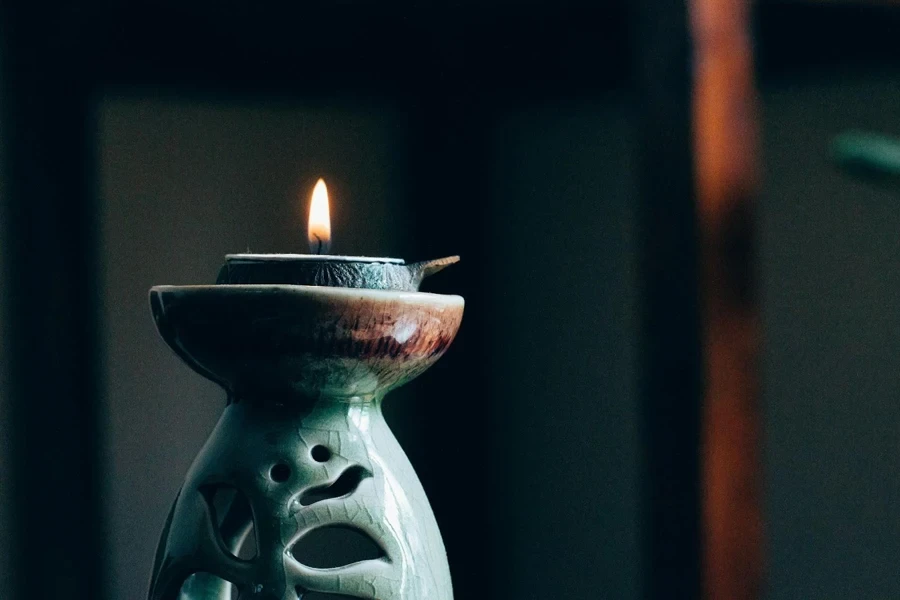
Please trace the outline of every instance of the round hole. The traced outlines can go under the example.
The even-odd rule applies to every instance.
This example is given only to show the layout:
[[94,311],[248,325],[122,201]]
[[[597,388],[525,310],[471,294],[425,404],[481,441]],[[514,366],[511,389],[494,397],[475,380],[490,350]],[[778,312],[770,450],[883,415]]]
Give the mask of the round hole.
[[290,478],[291,472],[291,468],[287,465],[282,463],[278,463],[271,468],[270,472],[270,476],[273,481],[281,483],[286,481]]
[[318,462],[327,462],[331,457],[331,451],[326,447],[322,445],[315,445],[311,450],[311,455],[314,460]]

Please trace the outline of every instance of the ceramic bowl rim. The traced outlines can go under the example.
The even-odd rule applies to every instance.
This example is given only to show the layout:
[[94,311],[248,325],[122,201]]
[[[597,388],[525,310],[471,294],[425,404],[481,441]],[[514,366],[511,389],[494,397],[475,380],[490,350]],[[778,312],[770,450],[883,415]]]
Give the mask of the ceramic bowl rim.
[[408,267],[404,259],[391,257],[354,256],[348,255],[324,255],[302,254],[268,254],[236,253],[225,255],[225,263],[263,264],[273,262],[296,262],[300,263],[319,262],[358,263],[403,266]]
[[364,300],[376,302],[401,302],[412,305],[421,304],[451,308],[463,308],[465,304],[464,298],[458,295],[440,294],[426,292],[389,290],[289,284],[195,284],[193,285],[155,285],[150,288],[150,294],[164,295],[197,292],[245,293],[277,292],[326,300],[331,299],[338,301]]

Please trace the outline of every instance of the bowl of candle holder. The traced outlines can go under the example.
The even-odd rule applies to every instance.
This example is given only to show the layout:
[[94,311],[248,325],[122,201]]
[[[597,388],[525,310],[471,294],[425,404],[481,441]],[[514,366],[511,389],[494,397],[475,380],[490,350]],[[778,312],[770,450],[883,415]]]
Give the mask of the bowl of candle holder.
[[[203,286],[156,286],[149,291],[152,314],[162,338],[191,368],[224,388],[227,400],[222,417],[191,467],[169,515],[157,551],[149,593],[149,600],[230,600],[233,588],[241,599],[293,600],[312,593],[376,600],[452,600],[451,581],[443,542],[425,493],[409,461],[384,420],[381,410],[383,395],[422,373],[445,353],[460,326],[464,305],[462,297],[417,292],[285,284],[223,284]],[[305,564],[294,548],[309,535],[326,528],[350,529],[367,537],[378,550],[378,557],[326,568]],[[256,549],[252,557],[241,555],[241,547],[250,544]]]

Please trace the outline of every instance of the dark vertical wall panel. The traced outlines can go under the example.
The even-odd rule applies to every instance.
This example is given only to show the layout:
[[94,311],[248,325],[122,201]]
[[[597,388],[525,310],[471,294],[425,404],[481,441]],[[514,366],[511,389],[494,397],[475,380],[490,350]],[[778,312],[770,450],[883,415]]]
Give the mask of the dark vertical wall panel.
[[410,452],[413,463],[423,465],[419,472],[441,528],[450,563],[455,597],[491,596],[495,582],[491,569],[497,542],[483,498],[493,496],[493,469],[490,461],[495,441],[491,435],[491,422],[485,418],[486,407],[493,400],[486,397],[490,369],[485,346],[485,312],[487,269],[484,259],[488,248],[484,214],[490,198],[487,182],[492,156],[488,153],[487,116],[468,82],[458,81],[455,76],[429,81],[411,111],[407,153],[410,179],[410,211],[416,222],[415,241],[417,254],[432,256],[460,253],[463,262],[425,284],[430,291],[459,294],[467,299],[462,328],[449,352],[419,383],[414,415],[424,429],[421,445]]
[[4,152],[0,176],[4,180],[5,203],[2,227],[4,268],[2,290],[4,295],[7,411],[2,417],[10,423],[9,479],[3,485],[12,498],[9,508],[14,516],[10,524],[12,597],[39,600],[62,597],[103,599],[104,554],[102,548],[104,529],[99,493],[101,472],[98,463],[102,432],[99,426],[100,392],[100,350],[97,315],[100,280],[96,262],[95,226],[93,108],[86,83],[86,50],[80,42],[80,22],[74,15],[47,15],[51,8],[6,3],[0,7],[2,55],[2,113]]
[[[11,485],[12,477],[10,460],[12,453],[9,429],[11,425],[9,419],[0,419],[0,598],[12,598],[12,571],[13,543],[11,523],[12,489]],[[4,371],[0,377],[0,415],[9,414],[8,374]],[[0,316],[0,364],[7,364],[6,353],[4,318]],[[0,298],[0,311],[3,311],[2,300]],[[2,261],[2,250],[0,250],[0,261]]]
[[[0,598],[12,598],[12,547],[11,512],[12,500],[11,475],[11,457],[12,449],[10,435],[11,421],[7,418],[0,418]],[[10,392],[9,381],[6,320],[8,315],[2,293],[0,295],[0,416],[8,415],[10,410],[9,396]],[[5,221],[9,204],[9,196],[5,183],[5,177],[0,176],[0,221]],[[5,281],[9,274],[9,265],[6,261],[7,249],[4,240],[0,237],[0,279]],[[0,136],[0,162],[7,161],[5,140]],[[0,130],[4,130],[7,116],[0,112]],[[0,92],[0,111],[5,100],[5,92]]]
[[649,1],[635,3],[634,50],[639,131],[638,172],[640,187],[638,240],[641,316],[639,391],[644,413],[642,436],[644,455],[643,484],[645,507],[644,531],[645,565],[644,595],[645,599],[698,598],[701,592],[700,486],[700,411],[703,392],[698,263],[698,228],[694,178],[691,91],[691,54],[686,4],[676,1],[654,2]]

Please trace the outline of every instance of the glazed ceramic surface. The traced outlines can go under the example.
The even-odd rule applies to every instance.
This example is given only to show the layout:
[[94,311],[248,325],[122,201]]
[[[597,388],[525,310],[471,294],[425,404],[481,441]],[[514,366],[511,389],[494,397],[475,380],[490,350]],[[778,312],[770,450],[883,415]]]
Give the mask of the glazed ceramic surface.
[[[338,288],[274,285],[218,286],[157,287],[151,290],[151,307],[164,340],[193,368],[226,388],[229,400],[221,420],[191,468],[170,515],[158,549],[149,598],[153,600],[230,600],[228,581],[236,586],[242,599],[295,600],[312,591],[376,600],[452,600],[451,582],[443,544],[427,498],[409,462],[381,416],[383,394],[423,372],[445,352],[460,325],[464,300],[456,296]],[[332,568],[314,568],[293,557],[292,546],[313,530],[333,526],[351,528],[369,537],[379,547],[381,557]],[[257,555],[251,559],[238,558],[238,550],[252,525]]]

